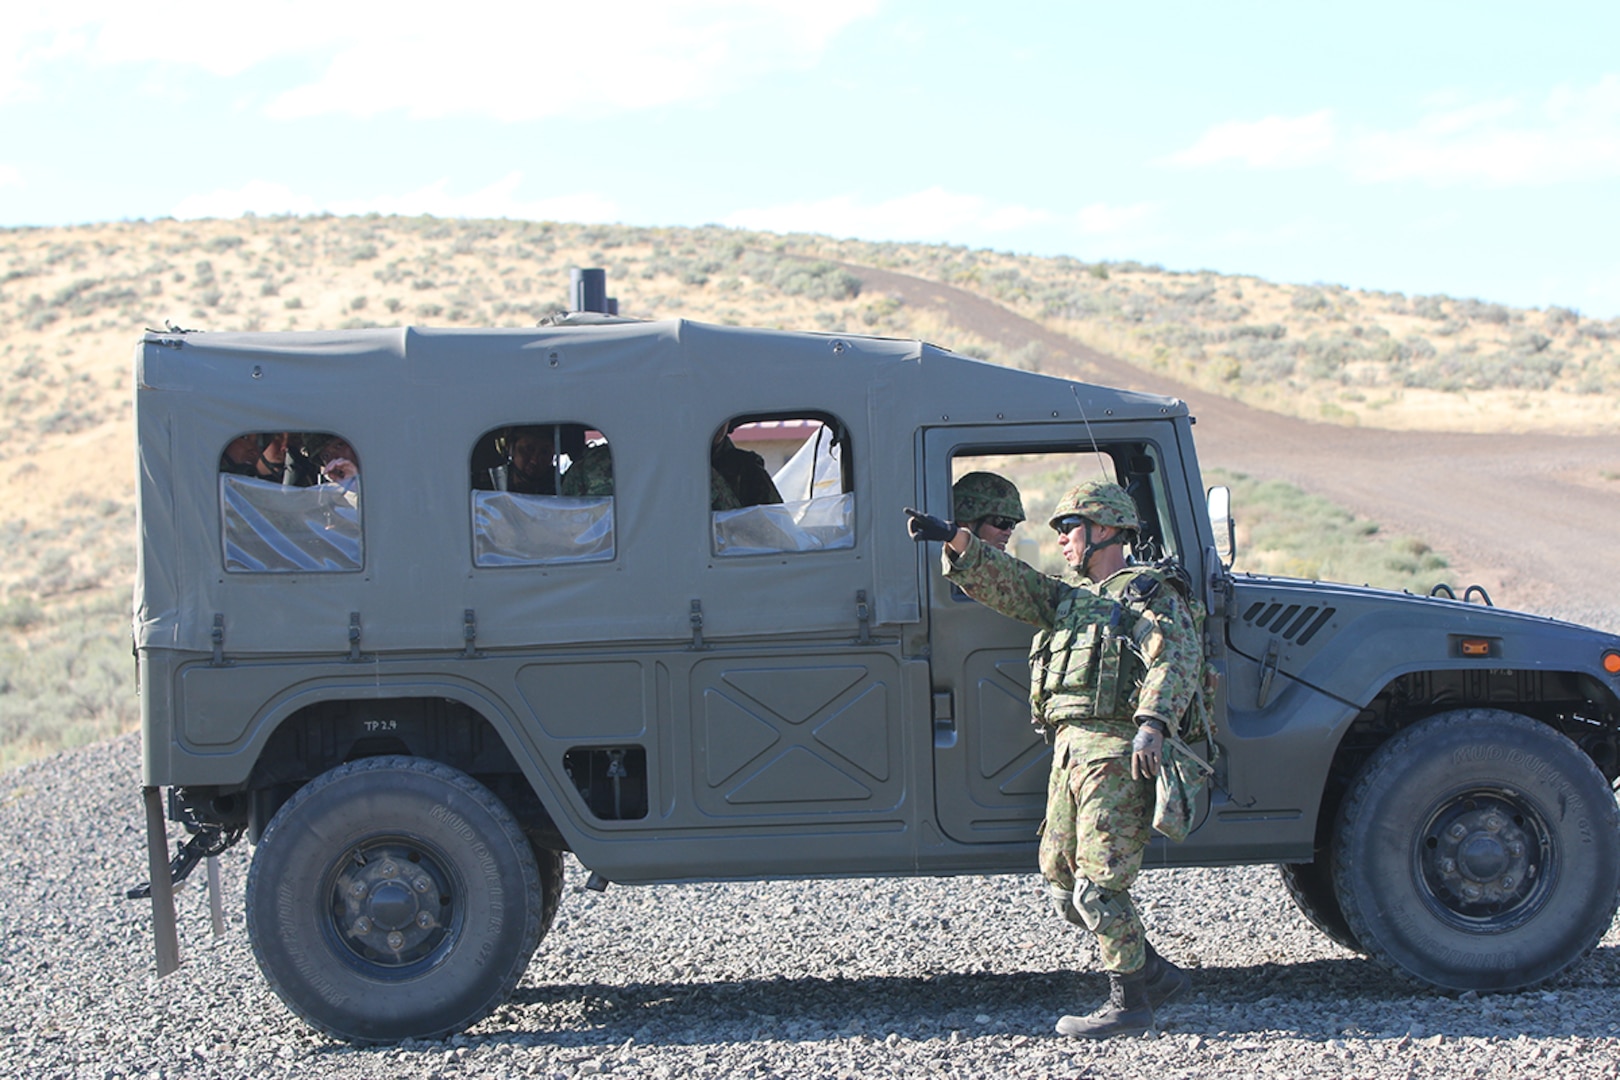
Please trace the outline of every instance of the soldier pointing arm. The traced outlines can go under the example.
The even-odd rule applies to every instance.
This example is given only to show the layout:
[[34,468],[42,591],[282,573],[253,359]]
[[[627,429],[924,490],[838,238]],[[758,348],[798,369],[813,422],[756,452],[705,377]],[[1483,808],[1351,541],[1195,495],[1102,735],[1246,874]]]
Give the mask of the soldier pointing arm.
[[1079,581],[1050,577],[980,540],[968,529],[908,510],[912,538],[943,542],[944,575],[985,606],[1038,627],[1030,652],[1030,697],[1033,716],[1054,746],[1040,850],[1041,869],[1059,914],[1094,933],[1110,984],[1110,1001],[1090,1016],[1064,1016],[1056,1027],[1060,1034],[1097,1039],[1144,1032],[1152,1025],[1154,1009],[1189,984],[1187,973],[1155,953],[1128,894],[1150,836],[1154,789],[1165,735],[1175,733],[1197,689],[1203,666],[1192,612],[1162,571],[1128,565],[1126,550],[1140,528],[1135,504],[1118,484],[1089,480],[1066,493],[1050,520],[1065,559]]

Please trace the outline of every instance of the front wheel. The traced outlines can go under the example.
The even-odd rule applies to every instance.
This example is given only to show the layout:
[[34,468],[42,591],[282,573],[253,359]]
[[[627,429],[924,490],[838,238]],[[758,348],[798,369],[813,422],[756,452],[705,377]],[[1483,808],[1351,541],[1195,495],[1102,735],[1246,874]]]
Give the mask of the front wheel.
[[469,776],[444,764],[400,755],[364,759],[334,768],[300,789],[275,815],[258,844],[247,882],[247,929],[256,959],[272,987],[290,1009],[319,1030],[360,1044],[440,1037],[467,1028],[507,999],[527,966],[556,902],[547,896],[528,840],[499,798]]
[[1590,760],[1563,734],[1529,717],[1497,710],[1473,709],[1435,715],[1398,733],[1368,760],[1341,806],[1335,829],[1334,886],[1347,926],[1371,957],[1419,981],[1449,990],[1516,990],[1548,980],[1576,962],[1592,949],[1614,919],[1620,879],[1620,822],[1614,792]]
[[1281,864],[1280,869],[1285,887],[1301,913],[1319,930],[1337,944],[1352,952],[1366,953],[1345,919],[1334,888],[1330,856],[1325,851],[1312,863]]

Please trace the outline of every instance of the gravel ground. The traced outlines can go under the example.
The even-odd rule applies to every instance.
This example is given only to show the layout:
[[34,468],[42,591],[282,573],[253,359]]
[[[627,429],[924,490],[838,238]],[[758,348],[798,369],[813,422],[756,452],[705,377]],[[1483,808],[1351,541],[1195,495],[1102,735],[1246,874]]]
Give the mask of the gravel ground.
[[153,975],[149,903],[122,901],[122,889],[144,876],[137,739],[131,736],[0,774],[0,1040],[6,1072],[37,1077],[439,1076],[814,1077],[1431,1077],[1620,1077],[1620,930],[1612,928],[1592,957],[1549,987],[1525,994],[1448,997],[1414,990],[1325,940],[1294,911],[1273,867],[1146,872],[1136,892],[1161,951],[1195,970],[1192,994],[1164,1009],[1152,1036],[1083,1046],[1050,1034],[1058,1014],[1092,1009],[1106,992],[1089,942],[1047,912],[1034,875],[610,888],[604,895],[583,891],[584,872],[572,861],[560,916],[512,1001],[462,1037],[359,1050],[315,1034],[290,1015],[261,980],[245,938],[241,897],[250,851],[245,844],[221,857],[228,923],[224,938],[211,940],[202,871],[179,894],[183,968],[161,983]]

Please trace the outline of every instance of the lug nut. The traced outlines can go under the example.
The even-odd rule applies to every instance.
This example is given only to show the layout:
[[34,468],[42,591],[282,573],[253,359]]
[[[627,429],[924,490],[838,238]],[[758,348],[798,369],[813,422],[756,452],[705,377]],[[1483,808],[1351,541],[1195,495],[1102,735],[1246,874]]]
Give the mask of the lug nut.
[[398,868],[391,860],[384,863],[380,868],[380,872],[383,876],[392,878],[398,874]]
[[404,943],[404,937],[399,931],[393,931],[388,934],[386,939],[388,947],[396,952],[400,950]]
[[351,885],[349,890],[351,895],[357,898],[364,897],[367,891],[367,887],[364,881],[357,880]]
[[1455,840],[1462,840],[1467,834],[1467,828],[1460,821],[1452,825],[1448,831],[1448,835]]
[[357,918],[353,926],[353,933],[358,936],[363,936],[370,933],[372,929],[371,921],[365,916]]
[[432,919],[428,912],[419,912],[415,920],[417,926],[422,929],[429,929],[432,923]]
[[431,889],[432,885],[430,881],[425,877],[419,877],[413,881],[413,888],[419,893],[426,893]]

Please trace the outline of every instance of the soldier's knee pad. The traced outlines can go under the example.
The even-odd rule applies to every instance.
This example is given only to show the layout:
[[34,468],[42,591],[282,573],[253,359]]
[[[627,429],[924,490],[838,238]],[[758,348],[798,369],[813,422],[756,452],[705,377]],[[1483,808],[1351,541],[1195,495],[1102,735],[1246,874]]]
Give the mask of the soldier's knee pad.
[[1055,911],[1069,923],[1090,929],[1075,905],[1073,892],[1056,885],[1049,885],[1049,894]]
[[1102,933],[1127,914],[1126,904],[1121,900],[1122,892],[1105,889],[1095,883],[1085,879],[1079,879],[1072,895],[1073,906],[1077,911],[1087,929],[1095,933]]

